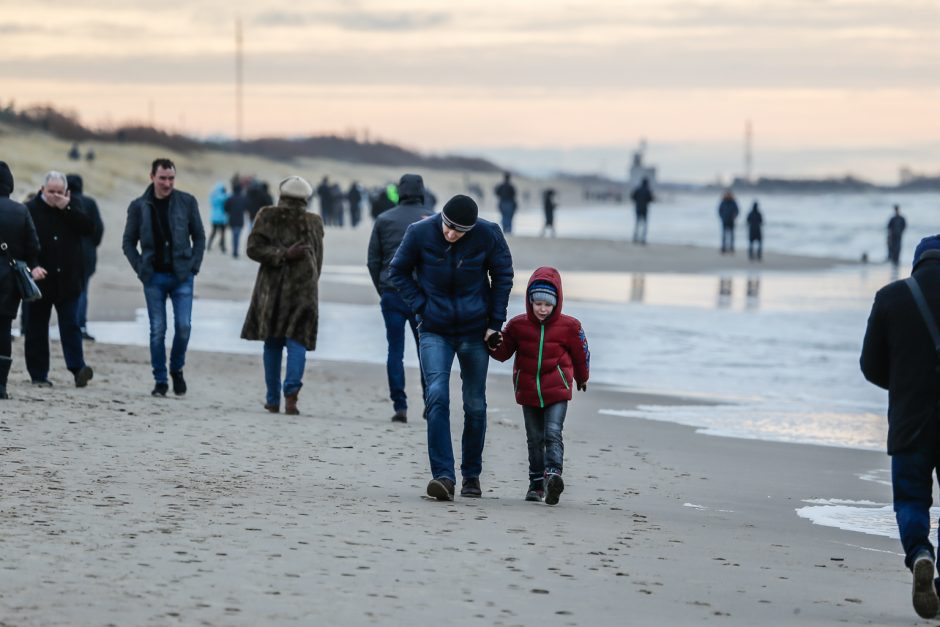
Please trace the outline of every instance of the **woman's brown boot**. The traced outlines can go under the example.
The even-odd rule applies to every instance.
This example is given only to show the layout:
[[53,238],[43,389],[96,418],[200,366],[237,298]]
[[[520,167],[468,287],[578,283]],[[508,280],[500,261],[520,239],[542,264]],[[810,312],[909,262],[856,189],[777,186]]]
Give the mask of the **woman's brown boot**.
[[285,414],[290,415],[299,415],[299,411],[297,407],[298,393],[290,395],[285,395]]

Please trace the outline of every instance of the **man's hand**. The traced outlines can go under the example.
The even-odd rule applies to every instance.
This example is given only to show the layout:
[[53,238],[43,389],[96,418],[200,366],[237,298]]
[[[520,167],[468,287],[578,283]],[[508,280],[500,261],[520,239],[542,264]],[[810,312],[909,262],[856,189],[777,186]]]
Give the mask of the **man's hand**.
[[48,272],[43,268],[38,266],[31,269],[31,275],[33,279],[37,281],[46,278]]
[[288,260],[293,261],[302,259],[311,248],[309,245],[301,242],[297,242],[288,248],[285,256]]
[[58,191],[47,192],[47,196],[53,206],[61,210],[67,208],[71,199],[70,190],[65,190],[65,192],[56,192]]
[[585,392],[587,389],[587,384],[586,382],[582,383],[580,382],[578,383],[577,384],[577,389],[580,391]]
[[499,347],[502,342],[502,333],[489,330],[484,338],[489,349],[494,350]]

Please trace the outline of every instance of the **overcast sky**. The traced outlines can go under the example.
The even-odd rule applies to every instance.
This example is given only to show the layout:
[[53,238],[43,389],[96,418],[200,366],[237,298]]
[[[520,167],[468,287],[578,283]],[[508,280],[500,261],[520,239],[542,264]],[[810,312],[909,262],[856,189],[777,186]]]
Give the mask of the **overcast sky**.
[[570,158],[576,168],[622,172],[630,155],[616,156],[645,137],[666,178],[692,180],[740,172],[744,121],[754,122],[756,172],[793,175],[854,172],[884,180],[894,179],[899,164],[940,171],[940,0],[613,0],[471,0],[252,1],[192,0],[183,4],[109,0],[81,2],[0,0],[0,34],[5,56],[0,68],[0,101],[47,102],[77,111],[87,124],[140,120],[200,135],[235,133],[234,36],[236,17],[242,19],[245,42],[245,135],[291,135],[369,129],[371,135],[429,151],[461,150],[513,156],[524,166]]

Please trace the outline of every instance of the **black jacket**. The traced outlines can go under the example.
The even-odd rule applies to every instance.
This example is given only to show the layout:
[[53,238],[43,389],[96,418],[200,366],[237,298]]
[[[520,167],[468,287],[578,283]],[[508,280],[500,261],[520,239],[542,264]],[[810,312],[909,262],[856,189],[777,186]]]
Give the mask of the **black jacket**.
[[[198,274],[204,255],[206,238],[196,199],[190,194],[175,189],[170,196],[169,217],[172,234],[173,273],[181,281],[186,280],[190,274]],[[147,283],[154,273],[154,239],[152,214],[154,197],[152,183],[141,196],[130,203],[127,212],[127,219],[122,240],[122,249],[130,264],[142,282]]]
[[648,185],[642,184],[632,191],[631,198],[635,205],[635,210],[637,214],[644,215],[647,213],[649,205],[654,201],[654,197]]
[[248,198],[245,194],[233,195],[226,199],[224,205],[224,209],[228,217],[228,226],[236,228],[240,228],[244,227],[246,213],[248,213],[250,208],[250,202]]
[[374,286],[379,294],[388,289],[397,290],[389,278],[389,268],[392,260],[403,238],[408,226],[434,214],[419,201],[401,204],[379,215],[374,222],[368,248],[367,264]]
[[[908,450],[929,438],[936,438],[940,431],[940,363],[929,333],[907,285],[902,281],[895,281],[877,292],[868,322],[860,362],[862,372],[867,380],[889,391],[887,452],[891,455]],[[913,274],[917,280],[934,316],[940,325],[940,259],[922,261]]]
[[[25,206],[8,198],[14,188],[13,178],[7,165],[0,160],[0,240],[7,244],[9,254],[14,259],[24,261],[32,268],[39,264],[39,240],[30,214]],[[0,317],[16,318],[20,297],[9,263],[9,258],[5,252],[0,251]]]
[[39,192],[35,197],[26,204],[36,229],[40,244],[39,265],[47,271],[47,277],[38,283],[44,299],[55,302],[76,297],[82,292],[85,278],[82,249],[82,237],[93,235],[94,225],[91,219],[87,217],[79,200],[73,197],[66,209],[60,209],[47,205]]
[[83,180],[78,174],[67,174],[68,186],[73,198],[79,201],[86,214],[92,221],[94,225],[94,232],[89,236],[82,237],[83,268],[86,278],[90,277],[96,271],[97,255],[97,248],[102,242],[104,231],[104,227],[99,208],[95,199],[83,194]]

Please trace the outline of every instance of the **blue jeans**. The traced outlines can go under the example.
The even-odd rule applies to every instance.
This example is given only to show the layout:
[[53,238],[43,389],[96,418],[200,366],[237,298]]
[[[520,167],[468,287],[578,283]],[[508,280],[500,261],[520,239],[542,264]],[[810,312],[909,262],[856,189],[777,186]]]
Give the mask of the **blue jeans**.
[[287,350],[287,360],[285,377],[283,381],[283,392],[285,396],[296,394],[301,389],[306,359],[306,349],[303,344],[291,338],[273,337],[264,341],[263,359],[266,388],[266,404],[271,405],[278,405],[282,388],[281,371],[283,353],[285,346]]
[[722,223],[722,229],[721,252],[728,252],[726,251],[734,252],[734,223],[730,224]]
[[[405,323],[409,324],[417,346],[420,351],[416,317],[402,299],[398,292],[391,290],[385,290],[381,296],[381,309],[385,323],[388,352],[386,365],[390,397],[393,402],[395,412],[407,409],[407,397],[405,391],[405,371],[403,363],[405,336]],[[422,391],[426,385],[422,376]]]
[[168,273],[155,273],[144,286],[144,291],[150,326],[150,345],[152,372],[157,383],[168,383],[165,340],[167,327],[166,301],[168,296],[173,304],[174,324],[174,335],[170,357],[170,371],[177,372],[182,371],[185,363],[185,355],[190,337],[193,294],[193,274],[181,283],[175,275]]
[[231,226],[232,238],[232,245],[233,257],[237,258],[239,255],[239,244],[242,227]]
[[499,209],[501,216],[501,225],[504,233],[508,234],[512,234],[512,223],[516,207],[514,203],[506,201],[500,201],[499,205]]
[[485,440],[486,424],[486,405],[485,392],[489,355],[482,337],[478,339],[464,339],[447,337],[427,332],[421,332],[419,355],[427,387],[425,400],[427,411],[428,449],[431,469],[433,478],[447,478],[456,482],[450,424],[450,375],[455,355],[460,365],[461,374],[464,418],[461,471],[463,478],[477,478],[482,470],[482,454]]
[[77,316],[79,299],[77,295],[70,298],[51,302],[45,298],[29,303],[23,303],[23,311],[25,323],[25,340],[24,345],[26,366],[32,381],[47,381],[50,366],[49,341],[49,325],[52,308],[56,309],[62,349],[67,368],[74,373],[86,365],[83,355],[82,338]]
[[562,436],[562,432],[567,409],[567,401],[561,401],[542,408],[522,406],[525,424],[529,459],[529,474],[530,480],[540,479],[547,473],[562,474],[564,447]]
[[891,457],[893,501],[901,542],[905,552],[905,564],[911,569],[915,557],[921,551],[927,551],[934,557],[934,548],[929,539],[930,527],[930,508],[932,504],[933,485],[932,480],[940,465],[940,448],[934,443],[928,444],[926,442],[915,450],[896,454]]

